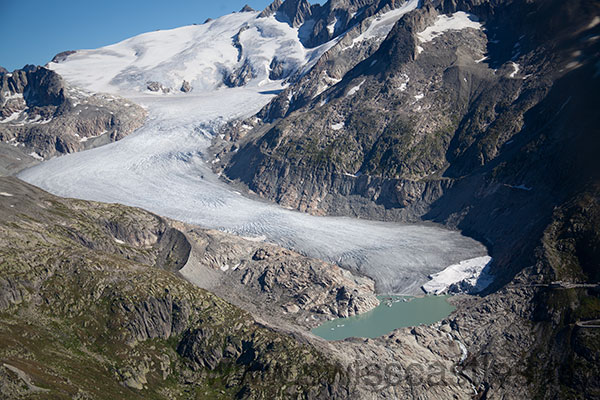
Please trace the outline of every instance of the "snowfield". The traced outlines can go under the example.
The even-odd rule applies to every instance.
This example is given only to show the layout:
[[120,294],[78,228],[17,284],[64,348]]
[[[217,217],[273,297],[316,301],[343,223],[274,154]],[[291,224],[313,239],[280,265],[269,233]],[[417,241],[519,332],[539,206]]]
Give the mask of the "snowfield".
[[418,8],[420,1],[418,0],[408,0],[403,4],[397,8],[382,14],[373,17],[371,23],[364,33],[363,33],[354,39],[351,47],[358,43],[368,39],[377,38],[377,37],[382,39],[386,37],[392,29],[395,23],[399,20],[406,14]]
[[[435,226],[397,224],[338,217],[318,217],[285,209],[273,204],[244,197],[220,180],[210,169],[208,149],[216,127],[229,120],[253,115],[269,102],[282,85],[268,79],[268,67],[274,55],[295,70],[302,70],[331,44],[309,51],[303,48],[294,29],[271,18],[256,19],[256,13],[239,13],[220,18],[207,24],[145,34],[105,48],[78,52],[59,64],[51,63],[49,67],[60,73],[68,82],[92,91],[101,91],[124,96],[148,109],[149,118],[142,128],[122,140],[102,147],[49,160],[20,174],[19,178],[58,195],[141,207],[161,215],[206,227],[218,229],[254,239],[272,242],[361,272],[374,278],[380,293],[419,293],[429,276],[461,261],[487,255],[483,245],[458,233]],[[218,68],[236,69],[246,58],[259,74],[242,88],[223,88]],[[155,94],[145,90],[146,79],[175,87],[185,79],[195,87],[191,93]],[[241,59],[232,39],[237,34],[241,39]]]
[[[319,57],[324,48],[306,50],[299,41],[297,29],[276,21],[274,17],[257,19],[257,11],[230,14],[202,25],[187,26],[170,30],[146,33],[109,46],[94,50],[81,50],[69,57],[66,63],[51,63],[49,67],[64,76],[68,76],[71,83],[95,92],[134,91],[145,91],[148,82],[155,81],[178,92],[184,80],[189,82],[195,91],[213,90],[222,84],[224,74],[233,72],[247,61],[255,71],[257,84],[267,83],[272,59],[277,55],[287,70],[297,70],[309,61]],[[239,43],[237,47],[233,44],[236,39]]]

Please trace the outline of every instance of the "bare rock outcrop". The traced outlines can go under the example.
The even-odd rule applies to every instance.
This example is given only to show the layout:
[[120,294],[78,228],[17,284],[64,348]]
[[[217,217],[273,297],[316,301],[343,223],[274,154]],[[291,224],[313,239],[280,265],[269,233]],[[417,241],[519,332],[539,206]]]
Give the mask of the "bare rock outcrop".
[[12,174],[41,160],[98,146],[121,139],[139,127],[144,121],[146,114],[142,108],[119,97],[90,93],[69,85],[56,73],[46,68],[29,65],[18,71],[0,73],[0,155],[0,175]]
[[[263,305],[273,314],[288,313],[291,319],[307,326],[314,326],[319,320],[356,315],[370,310],[380,304],[374,293],[374,283],[370,278],[356,276],[340,267],[318,260],[305,257],[295,252],[270,244],[247,240],[216,231],[199,231],[193,228],[184,232],[191,242],[193,256],[190,262],[180,272],[187,278],[193,282],[221,294],[226,298],[240,300],[246,297],[253,298],[253,305]],[[202,276],[201,271],[212,271],[213,281],[209,284],[196,276]],[[311,317],[318,313],[318,318]]]
[[171,88],[163,86],[162,83],[155,81],[149,81],[146,86],[147,90],[151,91],[152,92],[156,92],[169,93],[171,90]]
[[298,27],[302,25],[304,21],[311,16],[312,12],[310,3],[306,0],[286,0],[282,2],[281,0],[276,0],[272,3],[259,14],[258,18],[274,15],[279,19],[288,23],[293,27]]
[[180,91],[186,93],[187,93],[191,92],[192,88],[191,84],[187,81],[184,80],[181,86]]
[[255,10],[247,4],[242,7],[239,12],[255,12]]

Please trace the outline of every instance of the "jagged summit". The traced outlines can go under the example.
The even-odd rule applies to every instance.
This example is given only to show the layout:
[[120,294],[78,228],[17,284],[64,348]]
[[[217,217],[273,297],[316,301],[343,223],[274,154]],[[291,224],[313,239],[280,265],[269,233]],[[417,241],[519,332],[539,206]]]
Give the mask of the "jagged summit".
[[278,20],[289,23],[293,27],[300,27],[312,14],[312,8],[310,4],[307,0],[286,0],[282,2],[281,0],[276,0],[272,3],[260,13],[258,17],[267,17],[275,14]]
[[242,9],[238,12],[255,12],[256,10],[251,7],[247,4],[242,7]]
[[282,4],[282,0],[274,0],[271,4],[264,9],[258,16],[258,18],[261,18],[268,17],[276,13],[279,8],[280,8]]

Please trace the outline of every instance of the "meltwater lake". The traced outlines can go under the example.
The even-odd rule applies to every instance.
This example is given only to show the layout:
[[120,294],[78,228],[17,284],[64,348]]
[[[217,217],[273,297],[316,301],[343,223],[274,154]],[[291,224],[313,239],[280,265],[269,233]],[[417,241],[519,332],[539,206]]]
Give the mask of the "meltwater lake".
[[421,297],[399,296],[378,296],[381,305],[370,311],[359,315],[346,318],[340,318],[326,322],[311,331],[312,333],[327,340],[341,340],[351,337],[374,338],[387,334],[398,328],[432,324],[448,316],[456,308],[447,302],[448,296],[429,296]]

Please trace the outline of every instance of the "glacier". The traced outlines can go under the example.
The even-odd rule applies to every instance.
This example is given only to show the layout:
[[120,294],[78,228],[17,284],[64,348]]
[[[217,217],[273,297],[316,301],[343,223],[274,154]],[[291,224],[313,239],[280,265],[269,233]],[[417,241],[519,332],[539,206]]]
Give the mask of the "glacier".
[[[79,51],[60,63],[50,63],[49,67],[59,73],[70,83],[90,92],[105,92],[123,96],[147,109],[148,118],[144,126],[122,140],[101,147],[48,160],[19,174],[19,178],[57,195],[140,207],[164,216],[205,227],[275,243],[313,257],[333,262],[373,278],[379,293],[412,294],[421,293],[421,286],[433,275],[461,261],[488,255],[486,248],[479,242],[433,224],[402,224],[341,217],[320,217],[289,210],[265,201],[249,198],[224,182],[212,172],[208,162],[212,157],[208,153],[212,136],[220,125],[233,119],[251,117],[271,100],[284,83],[269,80],[269,64],[275,55],[297,72],[309,68],[333,43],[308,50],[299,42],[297,30],[272,18],[256,18],[257,14],[245,12],[222,17],[207,24],[145,34],[101,49]],[[257,73],[245,86],[232,88],[224,87],[220,73],[224,69],[233,69],[247,61]],[[149,79],[175,88],[183,80],[190,81],[194,89],[189,93],[151,93],[144,88]],[[240,41],[237,48],[231,39],[237,35]]]

